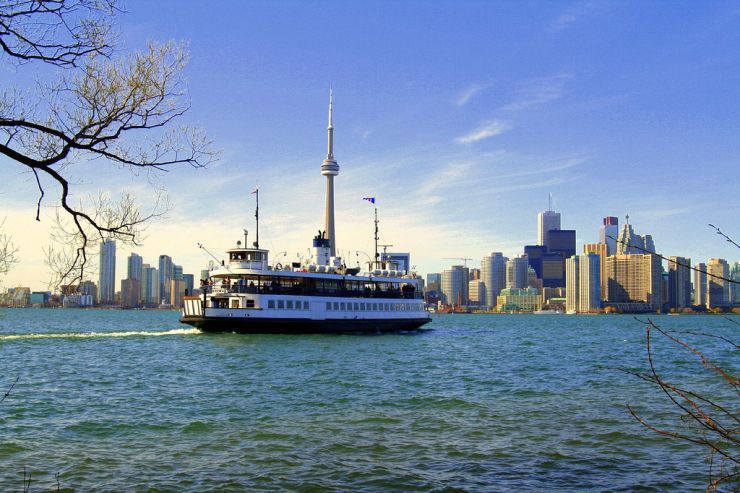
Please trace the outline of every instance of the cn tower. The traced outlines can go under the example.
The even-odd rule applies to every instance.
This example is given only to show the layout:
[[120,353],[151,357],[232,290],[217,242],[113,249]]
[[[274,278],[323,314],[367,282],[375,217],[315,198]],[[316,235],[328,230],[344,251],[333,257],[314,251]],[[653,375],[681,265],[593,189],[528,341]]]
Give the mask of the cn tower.
[[330,88],[329,97],[328,141],[328,151],[327,156],[321,166],[321,174],[327,177],[326,190],[325,215],[325,230],[330,246],[330,256],[336,256],[335,225],[334,214],[334,176],[338,175],[339,171],[339,166],[334,158],[333,151],[333,133],[332,114],[333,110],[332,91]]

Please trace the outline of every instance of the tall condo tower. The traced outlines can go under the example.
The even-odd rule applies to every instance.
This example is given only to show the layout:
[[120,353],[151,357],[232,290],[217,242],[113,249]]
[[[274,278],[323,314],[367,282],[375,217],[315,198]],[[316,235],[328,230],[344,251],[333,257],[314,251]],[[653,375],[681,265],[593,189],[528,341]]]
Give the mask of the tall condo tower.
[[112,304],[115,300],[115,274],[116,252],[116,243],[114,239],[106,238],[100,244],[99,267],[99,302],[102,304]]
[[328,141],[328,151],[327,156],[321,166],[321,174],[327,177],[326,191],[325,214],[325,231],[330,247],[330,256],[336,256],[336,248],[334,210],[334,186],[333,179],[339,172],[339,167],[333,155],[333,127],[332,118],[333,108],[332,91],[330,88],[329,95]]

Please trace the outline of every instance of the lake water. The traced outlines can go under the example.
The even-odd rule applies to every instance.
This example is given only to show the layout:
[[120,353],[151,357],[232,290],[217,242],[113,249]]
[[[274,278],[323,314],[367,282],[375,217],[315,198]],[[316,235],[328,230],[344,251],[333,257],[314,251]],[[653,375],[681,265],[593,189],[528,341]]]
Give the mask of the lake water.
[[[630,316],[438,315],[425,333],[412,335],[274,336],[203,334],[178,322],[177,312],[0,309],[0,388],[4,393],[17,377],[18,382],[0,407],[0,491],[22,491],[24,468],[32,477],[30,491],[57,490],[57,472],[61,491],[704,491],[707,473],[703,449],[649,432],[629,416],[624,403],[631,402],[651,421],[676,427],[678,415],[659,390],[611,367],[646,368],[643,325]],[[726,391],[684,350],[658,339],[655,364],[670,381],[709,390],[716,396]],[[666,329],[720,334],[737,339],[738,326],[719,316],[657,316],[653,319]],[[717,338],[683,334],[736,374],[740,363],[737,353]],[[737,399],[730,396],[729,405],[737,411]]]

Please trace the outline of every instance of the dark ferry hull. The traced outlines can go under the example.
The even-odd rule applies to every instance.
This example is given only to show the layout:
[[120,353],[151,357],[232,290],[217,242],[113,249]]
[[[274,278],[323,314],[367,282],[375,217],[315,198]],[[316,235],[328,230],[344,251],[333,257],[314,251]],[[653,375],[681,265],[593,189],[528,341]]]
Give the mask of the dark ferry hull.
[[430,318],[382,320],[378,319],[332,320],[290,319],[268,318],[270,319],[221,317],[183,316],[179,321],[207,332],[229,332],[245,334],[309,334],[332,333],[340,334],[345,333],[386,333],[418,331],[424,325],[430,322]]

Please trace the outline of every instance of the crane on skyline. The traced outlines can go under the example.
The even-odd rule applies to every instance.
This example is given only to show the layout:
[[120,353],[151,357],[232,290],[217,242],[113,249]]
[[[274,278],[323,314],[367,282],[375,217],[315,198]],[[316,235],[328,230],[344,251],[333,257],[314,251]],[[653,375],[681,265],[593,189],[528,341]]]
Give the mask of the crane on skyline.
[[464,263],[464,267],[467,268],[467,261],[469,260],[473,260],[472,258],[460,257],[447,257],[441,259],[450,260],[462,260]]

